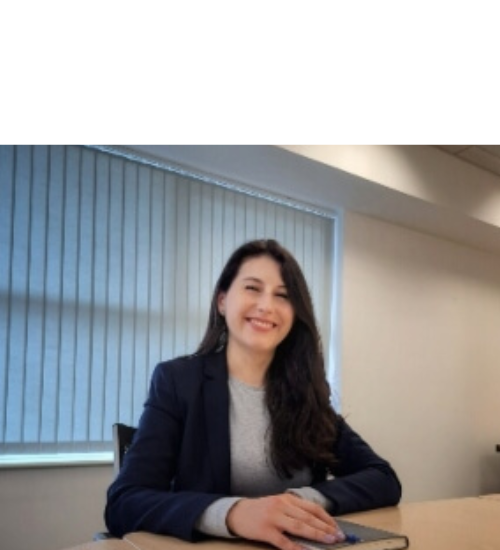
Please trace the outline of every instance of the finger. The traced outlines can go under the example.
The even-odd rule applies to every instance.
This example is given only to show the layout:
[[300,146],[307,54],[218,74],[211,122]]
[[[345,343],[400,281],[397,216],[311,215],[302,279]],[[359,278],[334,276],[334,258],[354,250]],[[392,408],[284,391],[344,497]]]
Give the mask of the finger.
[[292,535],[302,538],[313,540],[324,543],[331,544],[338,542],[343,541],[345,537],[335,521],[332,517],[328,515],[328,523],[304,510],[297,507],[295,508],[290,508],[280,523],[280,529]]
[[304,499],[300,499],[300,497],[298,497],[294,504],[297,507],[317,518],[325,523],[334,527],[337,527],[337,525],[334,518],[319,505]]
[[334,533],[338,530],[338,526],[333,517],[320,507],[312,503],[308,503],[303,506],[296,506],[290,507],[285,511],[285,515],[295,520],[298,520],[312,527],[328,533]]
[[287,517],[284,521],[281,528],[287,533],[300,538],[307,539],[330,544],[342,539],[343,535],[337,527],[335,529],[325,525],[308,523],[299,519]]

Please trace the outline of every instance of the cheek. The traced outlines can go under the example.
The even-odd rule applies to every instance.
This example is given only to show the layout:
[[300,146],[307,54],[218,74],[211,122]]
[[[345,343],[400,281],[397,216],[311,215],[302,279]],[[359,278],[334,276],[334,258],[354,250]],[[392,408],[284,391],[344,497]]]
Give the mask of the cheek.
[[291,307],[287,307],[283,312],[283,313],[282,317],[286,324],[288,328],[288,330],[290,330],[293,324],[294,320],[294,313],[292,308]]

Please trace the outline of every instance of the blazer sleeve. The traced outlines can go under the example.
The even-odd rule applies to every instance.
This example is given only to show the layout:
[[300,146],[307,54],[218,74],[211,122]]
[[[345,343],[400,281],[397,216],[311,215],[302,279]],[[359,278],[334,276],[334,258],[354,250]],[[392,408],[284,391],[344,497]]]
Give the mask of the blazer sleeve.
[[399,502],[401,495],[401,485],[395,472],[388,462],[376,454],[370,446],[341,418],[335,452],[338,461],[332,479],[313,484],[313,487],[329,499],[332,504],[331,514],[337,515],[395,505]]
[[173,367],[168,363],[158,364],[153,374],[149,393],[133,443],[125,456],[123,465],[117,477],[108,490],[105,511],[105,521],[108,529],[113,535],[121,537],[129,532],[142,530],[154,533],[167,534],[186,540],[192,541],[201,536],[195,529],[195,523],[206,507],[223,495],[193,490],[177,490],[176,484],[179,456],[185,430],[186,416],[185,405],[179,397]]

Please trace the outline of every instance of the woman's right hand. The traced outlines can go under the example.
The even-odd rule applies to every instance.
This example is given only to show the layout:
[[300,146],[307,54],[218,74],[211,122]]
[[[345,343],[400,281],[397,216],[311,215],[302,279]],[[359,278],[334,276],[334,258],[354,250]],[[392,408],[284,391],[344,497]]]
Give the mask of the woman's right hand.
[[291,535],[324,543],[330,544],[343,541],[345,537],[338,527],[335,521],[321,506],[289,493],[257,498],[250,498],[239,500],[228,512],[226,522],[229,530],[234,534],[247,539],[269,543],[281,550],[302,550],[301,545],[286,535]]

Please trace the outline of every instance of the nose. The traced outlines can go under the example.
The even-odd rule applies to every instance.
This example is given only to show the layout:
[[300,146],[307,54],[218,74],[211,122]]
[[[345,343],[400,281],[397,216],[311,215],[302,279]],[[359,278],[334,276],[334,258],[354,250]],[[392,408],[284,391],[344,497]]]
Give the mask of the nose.
[[264,312],[268,312],[272,310],[272,296],[269,295],[265,293],[262,293],[259,298],[259,300],[257,304],[257,307],[258,311]]

